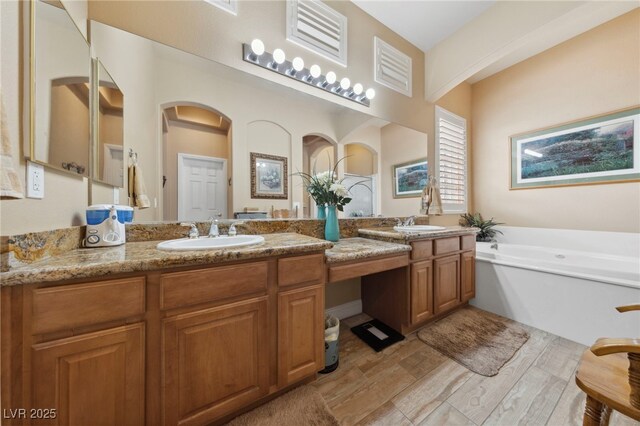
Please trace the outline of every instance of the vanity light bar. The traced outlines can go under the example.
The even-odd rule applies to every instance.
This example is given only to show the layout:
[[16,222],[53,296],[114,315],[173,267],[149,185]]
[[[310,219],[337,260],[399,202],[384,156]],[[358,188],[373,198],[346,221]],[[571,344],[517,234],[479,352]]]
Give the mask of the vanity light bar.
[[290,78],[368,107],[370,107],[370,101],[375,95],[375,90],[370,88],[365,91],[360,83],[351,86],[351,81],[345,77],[338,81],[335,72],[329,71],[325,76],[321,72],[320,66],[316,65],[306,68],[303,60],[299,57],[294,58],[290,61],[286,60],[285,54],[282,49],[277,49],[272,53],[266,52],[263,43],[257,39],[250,44],[243,43],[243,60]]

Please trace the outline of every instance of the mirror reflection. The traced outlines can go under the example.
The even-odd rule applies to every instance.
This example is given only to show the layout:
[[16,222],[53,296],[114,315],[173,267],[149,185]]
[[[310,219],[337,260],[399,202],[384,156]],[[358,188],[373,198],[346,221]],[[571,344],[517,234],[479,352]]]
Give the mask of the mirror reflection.
[[37,1],[32,5],[35,23],[33,28],[34,48],[32,52],[32,87],[34,103],[31,108],[32,122],[31,159],[77,175],[88,176],[90,137],[90,100],[89,90],[91,67],[89,47],[84,38],[64,9],[54,4]]
[[97,179],[103,182],[116,187],[122,187],[124,183],[123,118],[124,95],[107,71],[102,63],[98,60],[97,73],[97,123],[98,121],[96,155],[98,159],[97,171]]
[[198,221],[210,218],[317,218],[318,208],[305,190],[299,173],[325,172],[338,162],[337,173],[347,186],[360,181],[352,190],[352,202],[346,205],[340,217],[357,217],[418,214],[420,209],[420,195],[404,198],[394,197],[394,165],[407,163],[427,157],[427,134],[376,118],[310,95],[172,48],[97,22],[91,22],[93,48],[122,90],[127,101],[123,119],[136,125],[125,128],[125,153],[130,149],[137,153],[137,165],[144,169],[146,188],[152,207],[135,213],[138,221]]

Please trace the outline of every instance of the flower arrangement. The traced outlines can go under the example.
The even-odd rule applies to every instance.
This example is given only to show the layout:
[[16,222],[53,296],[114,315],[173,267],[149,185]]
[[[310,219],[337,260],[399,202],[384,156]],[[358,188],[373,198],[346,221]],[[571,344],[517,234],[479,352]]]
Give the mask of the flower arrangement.
[[344,178],[338,180],[337,165],[347,157],[344,157],[334,164],[336,165],[330,170],[319,173],[315,173],[311,174],[302,172],[295,173],[295,175],[300,176],[303,180],[304,187],[318,206],[328,205],[335,206],[339,211],[343,211],[344,205],[348,204],[352,199],[349,191],[356,185],[362,184],[362,182],[358,182],[348,187],[343,184]]

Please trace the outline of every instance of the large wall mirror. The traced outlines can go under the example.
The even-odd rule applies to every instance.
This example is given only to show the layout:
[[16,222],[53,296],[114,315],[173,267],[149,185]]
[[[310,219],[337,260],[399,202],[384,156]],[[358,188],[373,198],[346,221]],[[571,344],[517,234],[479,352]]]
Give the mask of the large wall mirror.
[[123,119],[124,95],[112,77],[100,61],[96,60],[94,64],[96,71],[95,100],[96,104],[95,111],[95,119],[97,124],[94,154],[94,179],[115,187],[124,187],[124,123]]
[[66,171],[75,175],[88,176],[90,156],[90,85],[91,65],[89,45],[64,8],[57,2],[46,2],[37,0],[30,3],[30,11],[32,18],[30,60],[31,65],[30,76],[31,105],[30,112],[31,135],[30,142],[30,159],[57,169]]
[[[347,157],[338,167],[339,175],[351,183],[365,182],[353,189],[353,202],[345,208],[344,217],[391,216],[418,214],[420,207],[419,196],[406,198],[394,197],[394,174],[398,166],[427,157],[427,135],[297,91],[293,82],[291,87],[282,86],[211,61],[97,22],[90,22],[92,49],[125,97],[123,149],[125,168],[133,162],[128,156],[129,151],[136,155],[138,165],[144,172],[145,184],[152,208],[136,211],[136,221],[208,220],[207,218],[316,217],[316,207],[303,188],[302,181],[295,172],[325,171],[340,158]],[[112,202],[112,192],[104,192],[104,199],[94,198],[93,202]],[[252,169],[259,182],[252,181]],[[264,165],[265,171],[256,170]],[[261,183],[261,188],[251,187]]]

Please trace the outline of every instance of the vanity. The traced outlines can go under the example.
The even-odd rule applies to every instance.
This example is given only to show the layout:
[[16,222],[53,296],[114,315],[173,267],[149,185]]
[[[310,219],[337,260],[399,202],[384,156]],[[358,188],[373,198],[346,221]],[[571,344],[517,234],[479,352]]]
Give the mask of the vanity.
[[8,420],[10,424],[91,424],[99,417],[106,424],[206,424],[223,422],[299,384],[314,380],[318,371],[324,368],[324,285],[362,276],[363,310],[405,334],[465,304],[474,294],[473,270],[474,230],[453,228],[431,236],[402,234],[376,228],[359,230],[364,237],[345,238],[334,244],[308,236],[290,233],[265,234],[262,245],[198,251],[157,251],[158,241],[129,242],[124,246],[102,249],[78,249],[2,273],[2,406],[55,410],[56,419]]

